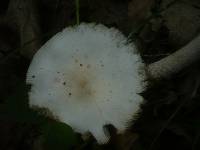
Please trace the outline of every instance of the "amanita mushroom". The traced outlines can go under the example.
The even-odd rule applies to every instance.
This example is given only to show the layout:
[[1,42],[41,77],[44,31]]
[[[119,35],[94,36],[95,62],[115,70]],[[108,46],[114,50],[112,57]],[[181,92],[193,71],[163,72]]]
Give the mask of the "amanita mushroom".
[[109,124],[113,125],[119,133],[123,132],[128,126],[134,115],[138,112],[140,104],[144,99],[138,94],[144,90],[145,80],[146,76],[144,71],[147,71],[151,77],[155,78],[168,77],[199,58],[200,50],[200,35],[187,45],[173,54],[159,61],[149,65],[145,68],[140,57],[136,50],[134,44],[129,42],[120,32],[115,29],[106,27],[102,25],[88,24],[82,24],[74,27],[69,27],[57,34],[43,46],[39,50],[35,55],[29,68],[27,75],[27,83],[32,85],[29,95],[29,102],[30,106],[34,106],[47,108],[53,115],[61,121],[69,125],[76,131],[83,134],[89,132],[93,135],[100,144],[106,143],[109,139],[109,134],[103,129],[104,125]]
[[134,115],[138,112],[140,104],[144,99],[138,94],[143,91],[145,76],[142,61],[133,44],[128,42],[127,40],[120,32],[113,28],[108,28],[102,25],[88,24],[83,24],[73,27],[69,27],[57,34],[43,46],[39,50],[35,55],[29,68],[27,75],[27,83],[32,85],[31,90],[29,93],[29,102],[30,106],[34,106],[47,108],[56,118],[72,127],[76,131],[83,134],[89,132],[93,135],[100,144],[105,143],[109,140],[109,135],[104,129],[104,125],[111,124],[117,129],[118,133],[123,132],[129,125]]

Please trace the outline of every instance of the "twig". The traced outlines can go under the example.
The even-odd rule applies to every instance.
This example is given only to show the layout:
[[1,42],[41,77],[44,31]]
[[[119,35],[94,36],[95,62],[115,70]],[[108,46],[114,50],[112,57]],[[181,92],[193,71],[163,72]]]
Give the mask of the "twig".
[[80,8],[79,4],[79,0],[76,0],[76,22],[78,26],[80,23],[80,18],[79,9],[80,9],[79,6]]

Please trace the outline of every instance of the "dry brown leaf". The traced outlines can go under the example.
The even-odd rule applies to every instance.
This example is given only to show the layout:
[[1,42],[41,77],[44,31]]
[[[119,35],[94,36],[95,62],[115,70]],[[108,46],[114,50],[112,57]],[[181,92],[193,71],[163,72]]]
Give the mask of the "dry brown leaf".
[[139,23],[147,18],[150,13],[150,11],[154,3],[154,0],[131,0],[128,5],[128,15],[131,21],[133,22],[137,22]]

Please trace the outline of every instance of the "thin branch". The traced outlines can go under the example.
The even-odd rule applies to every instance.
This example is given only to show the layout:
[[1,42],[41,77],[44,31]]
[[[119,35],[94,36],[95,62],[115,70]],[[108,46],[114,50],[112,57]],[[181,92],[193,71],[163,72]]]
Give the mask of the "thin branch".
[[76,22],[78,26],[80,23],[80,16],[79,9],[80,9],[79,2],[80,4],[79,0],[76,0]]

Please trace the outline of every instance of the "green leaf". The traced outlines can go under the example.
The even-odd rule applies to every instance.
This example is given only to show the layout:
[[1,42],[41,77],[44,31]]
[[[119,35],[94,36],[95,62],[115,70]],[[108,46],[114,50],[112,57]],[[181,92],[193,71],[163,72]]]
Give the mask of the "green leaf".
[[77,142],[76,136],[72,129],[72,128],[65,124],[60,122],[53,122],[53,121],[43,127],[44,143],[45,149],[50,150],[67,150],[72,148]]
[[38,128],[44,137],[44,143],[45,149],[50,150],[57,150],[55,149],[62,150],[67,150],[71,148],[76,144],[77,140],[76,141],[76,136],[72,129],[67,125],[63,123],[58,122],[51,119],[34,110],[29,107],[28,100],[28,87],[24,84],[26,83],[20,83],[17,90],[6,99],[5,103],[0,105],[0,115],[1,119],[10,120],[16,122],[30,124],[36,124]]
[[28,100],[28,88],[26,84],[24,83],[20,83],[18,86],[18,87],[14,93],[12,94],[6,99],[4,104],[0,105],[0,115],[2,119],[4,118],[10,120],[18,122],[35,123],[35,122],[37,123],[44,122],[46,119],[46,117],[40,115],[35,111],[30,108],[29,109]]

